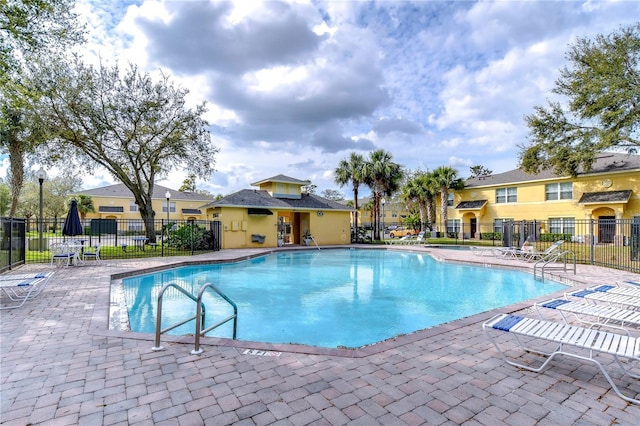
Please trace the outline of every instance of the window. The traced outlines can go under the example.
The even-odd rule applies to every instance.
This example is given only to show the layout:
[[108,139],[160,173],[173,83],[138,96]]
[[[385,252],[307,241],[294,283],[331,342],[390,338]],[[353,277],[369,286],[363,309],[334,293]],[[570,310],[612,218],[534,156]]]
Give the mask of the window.
[[450,233],[457,233],[460,231],[461,227],[461,223],[460,219],[449,219],[451,220],[447,220],[447,232]]
[[143,221],[141,220],[129,220],[128,223],[128,230],[131,231],[141,231],[144,229],[143,226]]
[[510,188],[501,188],[496,190],[496,203],[513,203],[517,202],[517,187],[512,187]]
[[513,219],[508,218],[504,218],[502,219],[494,219],[494,232],[498,232],[502,233],[503,231],[503,225],[504,223],[513,221]]
[[564,234],[575,235],[575,218],[549,218],[549,232],[557,234]]
[[448,195],[447,204],[448,207],[452,207],[454,204],[454,195],[453,193],[449,193]]
[[545,187],[545,200],[571,200],[573,197],[572,182],[564,182],[566,183],[561,183],[547,184]]
[[138,206],[135,202],[130,200],[130,204],[129,211],[132,212],[138,212],[139,210]]
[[397,218],[398,216],[398,212],[396,211],[392,211],[391,216],[393,218]]
[[[175,213],[176,211],[176,203],[174,202],[170,202],[169,205],[169,210],[171,213]],[[165,213],[167,212],[167,201],[163,202],[162,212]]]

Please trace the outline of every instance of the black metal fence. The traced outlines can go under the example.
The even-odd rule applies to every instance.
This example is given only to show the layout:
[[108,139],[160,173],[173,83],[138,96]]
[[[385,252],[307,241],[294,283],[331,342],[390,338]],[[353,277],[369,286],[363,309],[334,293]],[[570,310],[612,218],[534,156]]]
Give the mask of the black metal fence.
[[2,226],[2,243],[0,247],[0,272],[3,272],[14,267],[25,263],[25,256],[26,252],[25,241],[26,220],[7,217],[3,217],[0,219]]
[[[446,232],[427,231],[427,238],[444,238],[457,245],[489,244],[495,246],[521,247],[528,239],[537,250],[544,250],[556,241],[563,240],[562,249],[575,252],[577,263],[590,264],[640,273],[640,216],[633,219],[616,219],[612,217],[601,217],[597,219],[578,220],[571,218],[561,218],[546,220],[529,220],[525,221],[497,220],[487,223],[479,223],[471,221],[449,220]],[[399,223],[385,223],[386,238],[390,237],[389,228],[406,225]],[[371,228],[364,226],[364,234],[372,236]]]
[[53,244],[71,241],[77,242],[88,248],[100,244],[100,256],[103,260],[146,257],[190,255],[221,249],[221,227],[219,221],[169,220],[164,219],[152,221],[149,231],[142,220],[112,219],[89,219],[82,221],[84,231],[81,235],[67,236],[62,234],[64,220],[46,219],[42,221],[28,220],[25,227],[26,231],[23,240],[26,246],[26,263],[51,262],[51,254],[50,248]]

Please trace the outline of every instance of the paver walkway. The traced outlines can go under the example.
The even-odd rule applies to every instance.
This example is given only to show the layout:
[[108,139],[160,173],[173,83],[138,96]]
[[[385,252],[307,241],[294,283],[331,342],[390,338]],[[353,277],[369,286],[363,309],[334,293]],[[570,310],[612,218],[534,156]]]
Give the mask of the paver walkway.
[[[163,340],[164,351],[153,352],[152,336],[108,330],[111,276],[187,260],[235,258],[255,255],[259,250],[229,250],[186,259],[170,258],[107,262],[104,266],[86,265],[56,270],[53,280],[41,295],[17,310],[1,311],[0,376],[0,422],[4,425],[153,425],[270,425],[385,425],[456,424],[507,425],[640,424],[640,406],[628,404],[614,394],[595,366],[560,357],[543,373],[521,371],[504,363],[481,331],[481,323],[496,312],[484,313],[351,352],[321,351],[285,345],[254,344],[207,338],[203,340],[204,354],[191,356],[192,343]],[[578,275],[557,274],[556,279],[577,281],[578,287],[625,278],[640,280],[640,276],[596,267],[578,266]],[[441,259],[484,264],[501,263],[506,266],[529,267],[519,262],[473,256],[470,252],[421,248]],[[627,379],[614,372],[613,376],[623,390],[635,396],[640,394],[640,380]],[[531,302],[497,310],[504,313],[530,308]],[[48,265],[28,265],[20,270],[52,270]]]

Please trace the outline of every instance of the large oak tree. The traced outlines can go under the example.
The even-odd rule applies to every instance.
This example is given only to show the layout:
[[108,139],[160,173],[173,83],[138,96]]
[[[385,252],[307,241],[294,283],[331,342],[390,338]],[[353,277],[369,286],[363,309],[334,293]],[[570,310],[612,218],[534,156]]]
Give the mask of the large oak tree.
[[621,150],[631,153],[636,152],[640,146],[640,24],[636,24],[607,36],[599,35],[594,40],[580,39],[570,47],[567,56],[570,65],[562,69],[552,92],[566,98],[566,102],[550,102],[547,107],[536,106],[534,114],[525,118],[530,131],[530,145],[522,147],[520,162],[524,170],[535,173],[544,168],[550,168],[559,174],[576,175],[580,170],[589,171],[599,152],[606,150]]
[[206,110],[204,103],[189,109],[185,100],[188,91],[175,86],[165,74],[155,78],[132,65],[122,72],[118,66],[88,66],[77,59],[70,65],[59,63],[39,74],[39,81],[44,94],[38,106],[41,116],[53,138],[48,145],[49,160],[64,163],[83,170],[91,170],[97,165],[102,166],[131,191],[145,225],[146,235],[151,242],[156,240],[154,225],[155,212],[152,207],[152,198],[155,182],[168,176],[170,172],[180,168],[200,178],[206,178],[212,173],[218,148],[212,145],[207,122],[202,118]]

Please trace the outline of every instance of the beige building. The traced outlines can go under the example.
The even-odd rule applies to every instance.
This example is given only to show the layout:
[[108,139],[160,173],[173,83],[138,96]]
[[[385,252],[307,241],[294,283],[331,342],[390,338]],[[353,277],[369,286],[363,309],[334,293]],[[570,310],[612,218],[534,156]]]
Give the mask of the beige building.
[[222,248],[269,247],[274,247],[289,244],[305,244],[305,234],[309,234],[314,238],[308,243],[321,245],[350,244],[350,217],[352,209],[340,203],[311,194],[302,193],[302,187],[310,184],[310,181],[300,180],[282,175],[278,175],[251,184],[258,189],[245,189],[210,203],[202,207],[210,219],[220,221],[222,225]]
[[[80,191],[75,194],[90,196],[93,201],[95,212],[86,214],[86,220],[97,219],[113,219],[126,220],[128,231],[135,231],[142,230],[143,226],[138,207],[130,190],[123,183],[104,187]],[[169,220],[207,220],[206,213],[201,207],[211,202],[213,197],[193,192],[181,192],[155,184],[152,200],[156,220],[167,219],[167,209]],[[167,205],[167,192],[170,198]]]

